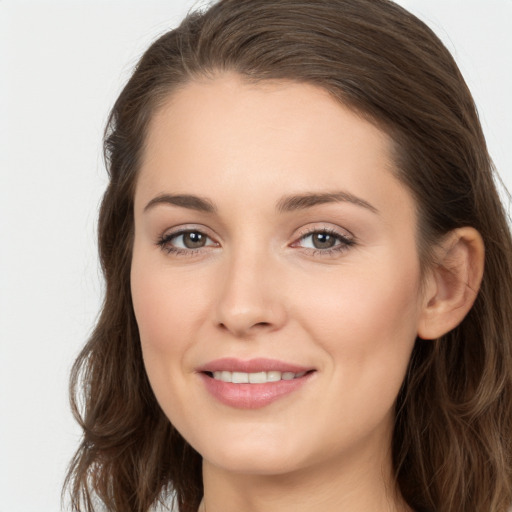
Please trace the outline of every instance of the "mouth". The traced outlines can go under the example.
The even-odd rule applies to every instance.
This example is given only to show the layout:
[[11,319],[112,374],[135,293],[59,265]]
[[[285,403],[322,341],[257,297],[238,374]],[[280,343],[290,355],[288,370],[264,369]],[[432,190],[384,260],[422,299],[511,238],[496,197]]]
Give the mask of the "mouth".
[[316,372],[316,369],[269,359],[255,359],[246,361],[229,358],[225,358],[210,362],[196,370],[210,395],[225,405],[239,409],[255,409],[264,407],[279,399],[283,399],[289,395],[293,395],[300,389],[308,383]]
[[297,373],[286,371],[287,372],[275,371],[263,371],[251,373],[245,372],[229,371],[223,370],[225,371],[203,372],[209,377],[222,382],[238,384],[263,384],[281,381],[289,381],[303,377],[307,374],[312,372],[315,370],[304,371]]

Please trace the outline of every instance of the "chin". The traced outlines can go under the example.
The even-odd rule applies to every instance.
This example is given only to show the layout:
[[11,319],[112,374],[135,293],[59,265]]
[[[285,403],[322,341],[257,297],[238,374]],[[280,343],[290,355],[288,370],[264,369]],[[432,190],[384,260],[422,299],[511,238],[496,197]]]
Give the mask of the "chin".
[[226,471],[243,474],[264,475],[275,475],[293,472],[304,466],[304,449],[297,443],[287,443],[274,439],[249,439],[245,436],[245,439],[232,439],[225,442],[198,448],[204,460]]
[[294,461],[287,459],[279,454],[274,454],[270,456],[260,453],[248,453],[240,455],[233,454],[219,455],[215,454],[212,459],[204,458],[203,459],[227,472],[248,475],[271,476],[289,474],[301,469],[301,465]]

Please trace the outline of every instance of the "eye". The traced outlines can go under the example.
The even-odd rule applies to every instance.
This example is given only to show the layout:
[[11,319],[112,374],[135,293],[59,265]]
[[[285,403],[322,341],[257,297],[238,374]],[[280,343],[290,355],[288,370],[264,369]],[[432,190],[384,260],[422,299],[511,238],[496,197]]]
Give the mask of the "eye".
[[189,231],[174,236],[168,241],[177,247],[181,248],[190,249],[195,249],[203,247],[207,244],[208,237],[202,233],[197,231]]
[[211,239],[208,235],[199,230],[187,229],[165,234],[159,239],[157,243],[161,248],[169,253],[192,253],[203,248],[211,246],[217,246],[218,244]]
[[324,232],[316,232],[311,234],[307,235],[302,238],[302,246],[315,249],[329,249],[335,246],[340,243],[339,238],[334,235]]
[[355,244],[355,240],[351,237],[340,233],[332,229],[321,229],[319,230],[314,230],[302,235],[292,246],[314,251],[316,253],[325,253],[329,254],[333,252],[340,252],[346,250],[351,246]]

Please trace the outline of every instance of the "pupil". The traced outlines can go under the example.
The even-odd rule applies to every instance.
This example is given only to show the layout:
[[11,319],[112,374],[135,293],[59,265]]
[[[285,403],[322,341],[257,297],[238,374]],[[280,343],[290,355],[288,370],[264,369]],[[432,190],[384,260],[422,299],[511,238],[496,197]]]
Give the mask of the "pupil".
[[326,233],[317,233],[313,238],[313,245],[318,249],[322,249],[334,247],[335,241],[334,237]]
[[195,232],[191,232],[183,234],[183,242],[186,247],[191,249],[196,248],[203,247],[205,243],[205,237],[201,233]]

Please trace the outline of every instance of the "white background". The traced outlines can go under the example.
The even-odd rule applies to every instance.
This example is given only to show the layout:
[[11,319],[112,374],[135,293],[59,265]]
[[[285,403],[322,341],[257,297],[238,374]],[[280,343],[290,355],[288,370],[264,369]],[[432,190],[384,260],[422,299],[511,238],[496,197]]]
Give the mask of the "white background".
[[[81,435],[70,416],[67,398],[67,381],[71,363],[92,329],[101,300],[102,287],[96,254],[96,219],[99,202],[106,180],[101,157],[101,137],[108,110],[144,48],[157,36],[176,24],[197,0],[47,1],[0,0],[0,512],[48,512],[60,510],[60,490],[66,466]],[[512,185],[512,0],[403,0],[399,2],[429,23],[453,52],[473,92],[494,160],[509,189]]]

